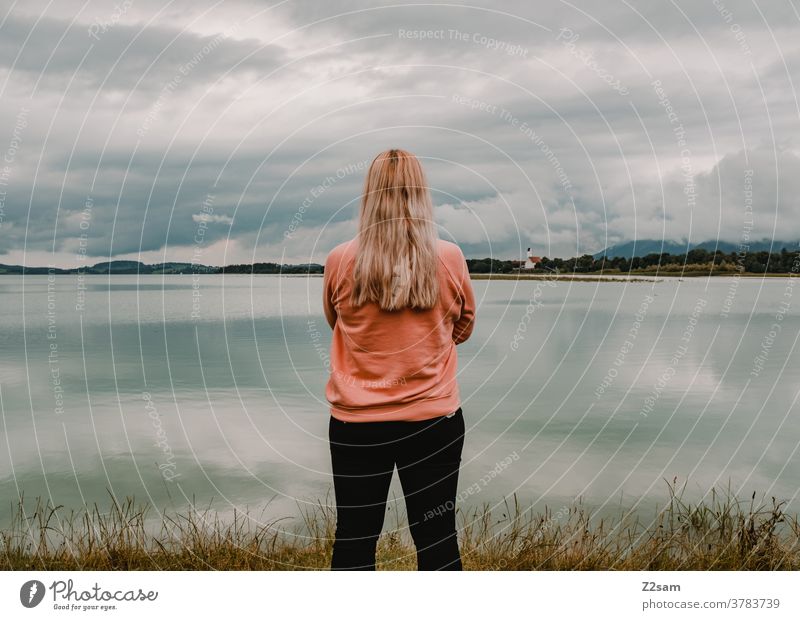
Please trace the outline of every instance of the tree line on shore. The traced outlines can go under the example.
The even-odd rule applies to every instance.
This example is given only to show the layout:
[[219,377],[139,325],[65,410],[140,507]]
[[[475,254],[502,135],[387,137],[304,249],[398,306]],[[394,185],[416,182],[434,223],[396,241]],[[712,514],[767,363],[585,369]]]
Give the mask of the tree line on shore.
[[[800,273],[800,251],[790,251],[784,248],[777,252],[760,251],[747,253],[712,251],[699,248],[691,250],[684,254],[653,253],[640,257],[609,257],[605,256],[595,257],[589,254],[567,259],[542,257],[534,271],[566,273],[574,273],[679,272],[712,272],[765,274],[766,273]],[[502,273],[514,273],[524,266],[524,261],[486,258],[482,259],[466,259],[470,273],[481,274]]]
[[[640,257],[605,256],[597,257],[587,254],[566,259],[542,257],[536,268],[537,271],[567,273],[679,272],[751,273],[755,274],[776,273],[800,273],[800,251],[790,251],[785,248],[775,252],[762,251],[745,253],[714,251],[698,248],[683,254],[653,253]],[[218,269],[217,273],[309,274],[322,274],[325,268],[318,264],[291,265],[272,263],[256,263],[225,266]],[[525,261],[488,258],[466,260],[469,272],[475,274],[508,274],[516,272],[523,268]]]
[[[726,273],[779,274],[800,273],[800,251],[790,251],[785,247],[778,251],[732,252],[710,251],[698,247],[682,254],[652,253],[643,256],[623,257],[593,256],[589,254],[566,259],[543,257],[532,272],[561,273],[674,273]],[[219,267],[177,262],[149,265],[136,261],[121,260],[101,263],[91,266],[69,269],[12,265],[0,265],[0,274],[149,274],[271,274],[298,275],[323,274],[324,266],[316,263],[298,264],[284,264],[269,262],[230,265]],[[510,274],[523,270],[524,260],[505,260],[487,257],[480,259],[465,259],[471,274]]]

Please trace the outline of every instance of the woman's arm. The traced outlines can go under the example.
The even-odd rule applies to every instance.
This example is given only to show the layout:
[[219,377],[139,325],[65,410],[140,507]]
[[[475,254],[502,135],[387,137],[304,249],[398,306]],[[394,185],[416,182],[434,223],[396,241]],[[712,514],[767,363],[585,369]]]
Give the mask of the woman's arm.
[[332,251],[328,256],[324,267],[323,282],[323,304],[324,312],[327,320],[332,330],[334,327],[338,317],[333,300],[333,296],[334,292],[333,285],[335,281],[335,269],[332,258]]
[[462,306],[460,318],[455,322],[453,332],[453,340],[457,345],[467,340],[471,335],[474,327],[475,307],[475,299],[470,276],[464,255],[459,252],[461,255],[461,277],[459,285],[459,290]]

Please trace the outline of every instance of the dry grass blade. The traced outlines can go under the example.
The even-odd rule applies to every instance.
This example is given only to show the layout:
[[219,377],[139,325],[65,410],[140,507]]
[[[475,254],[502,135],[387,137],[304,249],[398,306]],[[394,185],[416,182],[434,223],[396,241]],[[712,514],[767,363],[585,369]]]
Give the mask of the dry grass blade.
[[[515,495],[493,509],[486,505],[458,512],[460,544],[465,569],[479,570],[800,570],[800,526],[797,515],[786,515],[784,500],[757,501],[756,494],[743,501],[734,497],[729,486],[722,494],[713,490],[695,504],[684,499],[685,485],[680,489],[668,481],[669,495],[666,505],[646,524],[641,514],[623,513],[616,517],[598,516],[578,501],[555,512],[547,506],[540,514],[521,507]],[[8,527],[0,531],[0,568],[7,570],[295,570],[324,569],[329,566],[335,531],[336,512],[329,497],[299,509],[300,517],[291,530],[282,527],[286,518],[266,521],[236,509],[228,520],[210,507],[199,510],[193,503],[179,513],[150,516],[151,505],[138,505],[133,498],[118,499],[112,495],[108,512],[95,505],[63,515],[64,508],[37,499],[30,511],[23,496],[16,506]],[[414,549],[404,520],[395,508],[394,523],[378,542],[378,568],[400,570],[417,568]]]

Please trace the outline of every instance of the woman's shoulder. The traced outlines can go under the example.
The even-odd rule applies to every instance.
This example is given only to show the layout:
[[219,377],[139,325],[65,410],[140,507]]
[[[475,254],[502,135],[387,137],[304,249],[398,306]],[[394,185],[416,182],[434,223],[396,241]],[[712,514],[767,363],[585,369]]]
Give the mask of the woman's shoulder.
[[457,244],[444,240],[440,239],[438,244],[439,254],[439,261],[442,266],[443,270],[447,275],[447,280],[456,286],[467,276],[466,260],[460,248]]
[[352,255],[355,247],[355,239],[351,239],[341,243],[333,247],[329,252],[326,259],[326,264],[331,264],[334,262],[339,263],[342,259],[348,255]]
[[443,259],[451,264],[454,262],[460,262],[465,260],[464,256],[459,246],[452,242],[440,238],[438,241],[439,254]]

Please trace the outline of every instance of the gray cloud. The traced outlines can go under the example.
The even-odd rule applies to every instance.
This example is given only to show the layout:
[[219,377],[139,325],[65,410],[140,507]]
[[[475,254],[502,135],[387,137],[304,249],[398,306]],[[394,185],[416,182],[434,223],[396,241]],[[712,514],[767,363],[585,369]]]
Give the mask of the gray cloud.
[[[800,82],[800,19],[790,3],[708,2],[561,3],[484,2],[476,6],[392,6],[396,2],[169,3],[134,2],[118,17],[106,3],[15,6],[0,28],[0,158],[10,153],[0,205],[0,262],[73,264],[80,234],[86,233],[91,257],[189,260],[197,246],[197,226],[204,224],[203,259],[209,263],[255,260],[321,261],[333,245],[353,234],[365,165],[381,149],[399,145],[418,153],[429,172],[441,234],[460,242],[469,256],[517,257],[530,244],[549,256],[572,256],[633,238],[741,240],[743,171],[753,169],[756,235],[800,238],[796,195],[800,118],[795,89]],[[88,200],[92,205],[89,227],[81,228]],[[204,200],[213,211],[201,220]]]
[[214,35],[203,36],[188,30],[175,27],[166,22],[153,25],[116,23],[107,25],[105,33],[96,23],[75,23],[43,16],[15,17],[12,13],[3,25],[3,36],[0,40],[0,66],[14,72],[16,78],[36,82],[44,90],[61,90],[72,79],[76,79],[82,88],[101,89],[106,95],[114,91],[122,91],[139,97],[160,91],[165,84],[177,77],[183,78],[196,87],[201,87],[225,74],[268,70],[287,60],[280,46],[267,45],[255,40],[233,40],[238,24],[231,23]]

